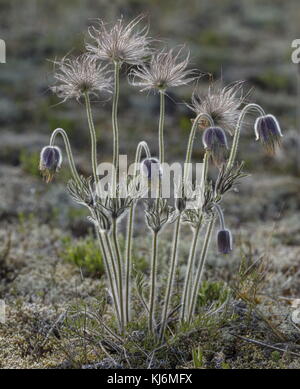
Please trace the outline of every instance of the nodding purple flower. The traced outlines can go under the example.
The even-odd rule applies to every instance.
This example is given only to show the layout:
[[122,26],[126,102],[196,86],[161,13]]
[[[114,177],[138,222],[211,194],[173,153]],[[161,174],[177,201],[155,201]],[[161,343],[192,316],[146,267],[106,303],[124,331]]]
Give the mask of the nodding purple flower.
[[186,198],[184,197],[180,198],[176,198],[175,202],[175,206],[177,210],[181,213],[186,209]]
[[56,172],[58,172],[61,166],[62,162],[62,157],[60,149],[56,146],[47,146],[42,149],[40,156],[40,163],[39,168],[41,172],[47,183],[49,183],[53,178]]
[[220,253],[225,254],[229,254],[232,250],[232,237],[231,232],[227,229],[223,229],[219,231],[217,237],[218,249]]
[[255,130],[256,140],[260,140],[264,147],[272,154],[274,154],[276,146],[281,144],[281,137],[283,136],[281,131],[280,126],[276,118],[270,114],[266,114],[268,115],[261,116],[256,119],[254,128]]
[[219,127],[209,127],[204,131],[202,139],[203,144],[205,148],[211,152],[211,156],[214,163],[219,167],[225,160],[226,152],[228,148],[227,138],[224,130]]
[[142,169],[145,176],[150,180],[155,179],[162,176],[162,171],[160,163],[158,159],[154,158],[146,158],[142,163]]

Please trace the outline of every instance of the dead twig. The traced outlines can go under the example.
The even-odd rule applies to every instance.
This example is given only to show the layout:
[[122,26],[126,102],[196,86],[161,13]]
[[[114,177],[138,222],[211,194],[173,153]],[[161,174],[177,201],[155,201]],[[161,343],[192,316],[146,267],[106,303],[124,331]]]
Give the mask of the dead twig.
[[300,357],[300,354],[296,353],[295,352],[283,349],[280,348],[272,345],[270,345],[264,342],[253,339],[248,338],[232,333],[230,334],[232,335],[243,340],[248,342],[251,343],[265,347],[275,350],[285,353],[290,353],[290,354],[295,356]]

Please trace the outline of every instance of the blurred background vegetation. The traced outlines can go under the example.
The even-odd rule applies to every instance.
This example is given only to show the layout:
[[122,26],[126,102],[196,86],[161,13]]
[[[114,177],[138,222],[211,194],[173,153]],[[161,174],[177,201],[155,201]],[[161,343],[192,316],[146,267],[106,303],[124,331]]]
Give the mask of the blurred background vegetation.
[[[206,91],[210,73],[214,80],[222,79],[224,85],[237,80],[245,80],[245,91],[251,91],[247,99],[262,104],[266,111],[277,115],[285,134],[283,148],[274,159],[264,154],[258,144],[253,141],[253,133],[250,127],[245,130],[242,143],[241,157],[247,162],[247,169],[253,172],[300,175],[300,141],[297,124],[297,66],[291,62],[291,41],[297,38],[300,9],[298,0],[188,0],[116,0],[112,2],[107,0],[90,1],[86,0],[45,1],[29,0],[22,2],[15,0],[0,0],[1,25],[0,36],[7,43],[7,64],[0,64],[0,162],[4,167],[1,175],[7,178],[8,191],[2,190],[2,216],[27,211],[40,211],[41,201],[37,202],[38,194],[43,193],[43,204],[68,201],[66,195],[40,183],[37,166],[41,147],[48,143],[51,131],[58,127],[64,128],[69,134],[79,168],[84,173],[90,173],[89,158],[89,136],[84,106],[73,101],[61,104],[58,98],[51,93],[48,86],[53,84],[53,60],[61,58],[68,53],[77,54],[83,51],[88,28],[98,17],[113,23],[121,14],[128,20],[143,12],[150,25],[150,35],[165,42],[170,47],[183,43],[191,50],[191,67],[199,69],[204,75],[199,82],[199,87]],[[149,142],[153,154],[157,154],[157,126],[159,106],[157,96],[147,95],[128,85],[124,68],[120,104],[120,152],[132,157],[137,144],[141,139]],[[184,103],[189,101],[194,86],[170,90],[167,101],[166,140],[166,159],[183,161],[192,115]],[[99,159],[110,160],[112,145],[110,115],[111,101],[93,101],[93,112],[100,141],[99,150]],[[199,161],[202,156],[201,138],[199,133],[193,157]],[[57,180],[57,184],[63,183],[68,176],[67,169],[63,169]],[[20,183],[20,176],[26,178],[28,185]],[[56,212],[63,221],[66,213]],[[49,217],[53,219],[53,209]],[[249,125],[254,119],[249,118]],[[13,192],[14,196],[6,194]]]
[[[0,80],[0,111],[1,139],[5,139],[13,133],[20,137],[17,142],[37,152],[55,126],[63,127],[71,134],[73,145],[81,150],[84,144],[88,145],[88,132],[83,107],[79,107],[74,101],[56,106],[59,101],[56,96],[52,96],[48,88],[52,83],[53,66],[50,60],[60,58],[69,52],[76,54],[84,50],[84,41],[87,37],[87,28],[98,16],[111,23],[122,14],[129,19],[141,13],[145,14],[150,24],[150,33],[154,38],[163,39],[170,46],[185,44],[191,49],[191,65],[204,73],[211,73],[215,79],[222,78],[225,84],[237,80],[247,80],[246,89],[254,88],[248,100],[256,101],[278,116],[285,132],[290,128],[295,128],[297,80],[297,68],[291,61],[291,41],[296,38],[300,9],[298,1],[262,0],[185,0],[116,0],[112,2],[107,0],[90,1],[86,0],[45,1],[29,0],[22,2],[15,0],[0,0],[1,19],[0,36],[7,43],[7,65],[1,65]],[[121,139],[121,152],[132,151],[139,140],[144,139],[149,140],[153,148],[157,148],[155,140],[158,105],[157,98],[140,93],[135,89],[127,86],[125,80],[121,95],[120,118],[122,124]],[[183,158],[184,152],[183,146],[190,126],[190,113],[181,102],[190,100],[191,88],[173,89],[167,102],[169,115],[166,129],[168,136],[168,157]],[[97,101],[94,105],[94,113],[103,144],[100,152],[109,155],[111,148],[111,138],[109,117],[110,103]],[[20,157],[12,150],[7,154],[1,149],[0,162],[7,163],[9,157],[14,165],[20,163]],[[204,88],[209,77],[204,77],[199,83]]]
[[[22,2],[15,0],[0,0],[1,23],[0,38],[5,40],[7,47],[7,64],[0,64],[0,146],[1,180],[5,178],[7,184],[0,191],[1,202],[0,217],[4,220],[16,217],[21,213],[35,213],[44,220],[65,223],[82,217],[84,212],[64,206],[71,203],[64,188],[64,184],[69,175],[67,168],[63,168],[54,185],[46,186],[39,178],[38,164],[40,148],[49,143],[50,133],[58,126],[68,131],[80,172],[90,174],[89,153],[89,136],[84,106],[73,100],[62,104],[51,92],[48,87],[53,84],[53,60],[61,58],[68,53],[77,54],[83,52],[88,28],[98,17],[113,23],[121,14],[128,20],[143,12],[150,25],[150,35],[170,47],[184,44],[191,50],[191,67],[199,69],[204,75],[199,82],[199,87],[205,92],[210,77],[227,84],[237,80],[245,80],[245,91],[250,91],[247,100],[256,102],[278,117],[285,135],[282,149],[275,159],[268,157],[255,141],[250,126],[244,130],[240,154],[247,164],[247,170],[267,174],[299,176],[300,170],[300,139],[297,126],[298,80],[297,66],[291,62],[291,41],[297,38],[300,7],[296,0],[283,1],[277,0],[191,0],[187,1],[175,0],[116,0],[112,2],[107,0],[89,1],[81,0],[47,1],[29,0]],[[143,93],[128,85],[126,72],[124,68],[122,83],[119,114],[120,120],[120,152],[132,158],[137,144],[141,139],[149,142],[153,155],[157,154],[157,127],[159,108],[158,96]],[[183,160],[192,114],[184,103],[189,103],[193,87],[171,89],[167,101],[166,136],[166,157],[168,161]],[[112,136],[110,119],[111,101],[93,101],[93,109],[99,140],[99,159],[110,160],[112,148]],[[200,161],[202,156],[201,134],[198,134],[194,154],[195,160]],[[255,119],[250,117],[249,124]]]

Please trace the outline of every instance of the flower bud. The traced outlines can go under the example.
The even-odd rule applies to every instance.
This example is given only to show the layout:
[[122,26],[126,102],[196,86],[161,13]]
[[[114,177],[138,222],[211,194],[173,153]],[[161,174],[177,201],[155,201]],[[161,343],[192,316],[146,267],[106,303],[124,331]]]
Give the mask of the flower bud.
[[55,146],[47,146],[42,149],[40,156],[40,163],[39,168],[41,172],[47,183],[49,183],[53,178],[56,172],[58,172],[61,166],[62,162],[62,157],[61,152],[59,148]]
[[228,148],[227,138],[225,132],[219,127],[209,127],[204,131],[202,139],[203,144],[205,148],[211,152],[211,156],[214,163],[219,166],[225,161],[226,151]]
[[225,254],[229,254],[232,250],[232,236],[230,231],[226,229],[223,229],[219,231],[217,237],[218,249],[220,253]]
[[281,144],[281,137],[283,136],[281,131],[280,126],[276,118],[273,115],[269,114],[267,115],[258,117],[255,122],[254,130],[255,129],[256,140],[260,140],[264,147],[272,154],[274,154],[276,146]]
[[181,213],[185,210],[186,206],[186,198],[176,198],[175,201],[175,206],[177,210]]
[[146,158],[142,163],[142,171],[145,176],[150,180],[157,179],[155,178],[161,177],[162,173],[162,171],[160,163],[158,159],[154,158]]

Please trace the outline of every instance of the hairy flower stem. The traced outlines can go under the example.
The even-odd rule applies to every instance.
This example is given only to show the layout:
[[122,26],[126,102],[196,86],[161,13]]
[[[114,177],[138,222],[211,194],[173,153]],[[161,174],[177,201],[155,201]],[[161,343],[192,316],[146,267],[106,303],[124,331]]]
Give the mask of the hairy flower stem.
[[116,195],[117,181],[119,170],[119,139],[118,122],[117,118],[118,110],[119,92],[120,72],[120,64],[118,61],[114,61],[114,90],[112,106],[112,116],[113,138],[113,161],[114,171],[112,191],[113,195]]
[[165,111],[165,95],[163,91],[160,91],[160,109],[159,126],[159,130],[158,128],[159,134],[159,160],[161,164],[164,163],[164,131]]
[[[165,112],[165,95],[163,91],[160,91],[160,107],[159,126],[158,130],[159,136],[159,161],[161,165],[161,167],[164,162],[164,132]],[[162,189],[161,180],[159,180],[159,191],[158,189],[159,198],[162,194]]]
[[[125,279],[125,322],[127,323],[130,319],[130,287],[131,269],[132,247],[132,243],[133,227],[135,208],[135,203],[130,208],[127,226],[126,245],[126,256]],[[151,154],[148,146],[146,142],[143,141],[138,144],[136,151],[135,160],[135,165],[133,177],[136,178],[137,174],[137,168],[138,168],[137,164],[141,162],[142,149],[144,150],[147,158],[151,158]]]
[[112,223],[112,238],[117,262],[118,276],[119,298],[120,307],[121,325],[121,333],[124,334],[125,327],[124,314],[124,307],[123,286],[123,275],[121,258],[120,251],[117,234],[117,223],[115,218],[113,218]]
[[103,235],[103,239],[107,248],[111,261],[114,278],[114,281],[115,283],[118,296],[118,300],[119,299],[120,293],[119,288],[119,284],[118,280],[119,280],[118,270],[115,263],[113,251],[111,243],[110,238],[107,232],[105,232],[101,235]]
[[235,161],[239,142],[240,134],[242,126],[245,116],[249,111],[253,109],[256,110],[264,117],[265,113],[262,107],[257,104],[252,103],[247,105],[242,109],[242,110],[239,116],[239,117],[235,131],[233,141],[229,158],[227,164],[227,170],[229,170],[233,165]]
[[208,115],[204,113],[200,113],[195,119],[192,126],[190,133],[186,154],[185,164],[184,171],[184,182],[186,181],[185,180],[188,176],[189,170],[188,172],[189,165],[191,161],[192,154],[195,137],[196,132],[198,124],[200,120],[201,119],[206,118],[207,120],[210,124],[212,127],[214,124],[214,122],[210,115]]
[[202,276],[208,250],[215,219],[213,216],[209,222],[204,240],[200,256],[199,264],[198,265],[194,283],[193,286],[191,296],[191,300],[190,304],[187,318],[187,322],[190,323],[195,311],[196,304],[199,290]]
[[225,230],[225,222],[223,212],[220,206],[218,205],[220,204],[214,203],[214,206],[217,211],[219,217],[220,225],[221,229],[224,230]]
[[176,269],[177,265],[178,249],[178,244],[180,232],[181,212],[176,222],[173,239],[172,252],[170,265],[170,269],[168,279],[163,309],[162,314],[161,326],[160,331],[160,342],[163,341],[167,323],[169,307],[172,293]]
[[[154,330],[153,326],[155,323],[155,317],[154,319],[155,309],[156,296],[155,291],[156,291],[157,269],[157,260],[158,238],[158,232],[153,232],[152,250],[152,254],[150,282],[150,288],[149,311],[149,331],[154,335]],[[165,95],[163,91],[160,91],[160,111],[158,132],[159,140],[159,160],[161,167],[164,162],[164,134],[165,106]],[[157,206],[159,203],[159,199],[162,195],[162,181],[160,176],[159,178],[157,193],[157,200],[156,198]]]
[[154,328],[153,326],[155,322],[154,314],[155,314],[156,291],[157,269],[157,244],[158,232],[153,232],[152,249],[151,271],[150,280],[150,288],[149,309],[148,325],[150,333],[154,334]]
[[[182,303],[181,312],[181,320],[182,322],[186,319],[188,312],[192,291],[193,280],[192,276],[194,271],[195,265],[195,259],[196,251],[203,217],[202,213],[198,224],[196,229],[194,230],[194,234],[192,244],[190,251],[186,275],[184,283]],[[203,162],[202,181],[201,185],[202,191],[202,199],[204,195],[204,191],[207,179],[208,170],[209,162],[209,152],[207,151],[204,155]]]
[[[202,214],[200,220],[194,231],[193,236],[192,244],[190,250],[183,290],[182,303],[180,317],[182,323],[186,318],[186,317],[191,296],[192,282],[193,282],[192,275],[194,270],[195,262],[195,256],[203,217]],[[212,127],[214,122],[210,115],[204,113],[200,113],[195,119],[192,126],[190,133],[187,149],[185,162],[184,171],[183,183],[185,184],[189,174],[189,165],[191,161],[194,142],[196,132],[198,124],[201,119],[206,118]],[[207,151],[204,156],[203,162],[202,183],[202,190],[204,193],[205,184],[207,179],[209,156]]]
[[[193,293],[193,274],[195,267],[195,259],[197,246],[198,244],[199,234],[202,224],[203,214],[201,214],[199,222],[195,230],[194,229],[194,234],[192,244],[190,251],[186,275],[184,283],[183,296],[182,300],[181,315],[181,320],[182,322],[187,319],[189,313],[189,309]],[[203,162],[203,167],[201,183],[202,196],[201,201],[202,201],[204,194],[205,187],[207,179],[209,163],[209,154],[207,150],[204,155]]]
[[97,231],[97,236],[103,259],[104,259],[105,268],[108,275],[109,282],[110,288],[112,295],[115,310],[120,330],[121,328],[121,319],[119,309],[118,295],[117,286],[114,280],[111,270],[111,265],[113,261],[113,257],[112,259],[111,257],[109,262],[108,257],[106,254],[107,252],[107,247],[105,247],[104,240],[101,236],[98,230]]
[[182,303],[180,317],[181,322],[183,322],[186,318],[187,314],[188,302],[190,298],[192,281],[192,277],[194,268],[194,265],[196,250],[198,243],[199,235],[201,227],[201,222],[199,222],[193,233],[193,238],[189,256],[186,274],[184,283],[183,292]]
[[90,101],[87,91],[84,95],[85,99],[86,111],[87,115],[91,141],[91,157],[93,176],[96,187],[96,189],[98,189],[98,185],[99,179],[98,181],[97,166],[97,140],[96,133],[92,116],[92,113]]
[[53,131],[53,132],[50,139],[50,146],[53,146],[55,142],[56,137],[58,134],[61,135],[64,141],[65,146],[71,171],[73,177],[76,182],[80,187],[81,185],[81,180],[76,168],[70,143],[68,137],[67,133],[62,128],[58,128]]

